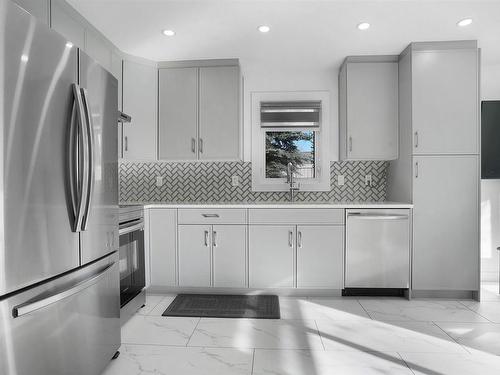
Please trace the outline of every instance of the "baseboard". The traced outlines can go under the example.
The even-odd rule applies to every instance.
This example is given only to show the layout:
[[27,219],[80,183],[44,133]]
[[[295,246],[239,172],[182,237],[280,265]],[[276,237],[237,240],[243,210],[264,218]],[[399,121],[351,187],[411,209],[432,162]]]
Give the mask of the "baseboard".
[[477,291],[472,291],[450,290],[412,290],[411,293],[412,298],[437,298],[458,299],[477,299]]
[[195,287],[183,287],[161,286],[150,285],[147,289],[148,293],[170,294],[168,293],[177,294],[181,293],[218,294],[241,294],[245,295],[264,294],[272,294],[282,296],[313,297],[324,297],[341,296],[343,290],[339,289],[307,289],[285,288],[265,288],[259,289],[253,288],[227,288]]

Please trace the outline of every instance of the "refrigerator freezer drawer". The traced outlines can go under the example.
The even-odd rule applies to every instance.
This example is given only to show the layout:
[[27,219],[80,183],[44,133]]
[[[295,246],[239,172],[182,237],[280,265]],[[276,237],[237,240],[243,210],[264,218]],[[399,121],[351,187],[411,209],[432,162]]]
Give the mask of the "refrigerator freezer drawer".
[[46,374],[57,375],[99,375],[107,364],[120,345],[119,295],[118,254],[114,254],[88,266],[4,300],[0,302],[0,373],[12,375]]
[[347,210],[346,221],[346,246],[345,269],[345,288],[409,288],[410,272],[410,221],[409,210],[402,209],[376,210]]

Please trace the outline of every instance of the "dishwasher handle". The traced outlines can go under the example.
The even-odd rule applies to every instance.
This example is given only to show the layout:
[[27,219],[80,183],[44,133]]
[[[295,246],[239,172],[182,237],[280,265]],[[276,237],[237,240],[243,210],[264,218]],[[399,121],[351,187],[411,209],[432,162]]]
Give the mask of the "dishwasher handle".
[[376,214],[348,213],[347,218],[349,219],[351,218],[361,220],[408,220],[409,216],[404,214]]

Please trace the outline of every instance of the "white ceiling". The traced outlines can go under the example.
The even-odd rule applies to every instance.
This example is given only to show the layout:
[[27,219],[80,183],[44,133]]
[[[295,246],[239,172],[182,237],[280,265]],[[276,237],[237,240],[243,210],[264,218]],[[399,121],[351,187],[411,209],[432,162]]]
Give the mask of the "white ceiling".
[[[468,0],[464,1],[396,0],[328,0],[176,0],[68,0],[76,9],[122,50],[130,54],[158,61],[167,60],[218,58],[240,58],[244,63],[265,66],[281,66],[297,70],[314,68],[329,69],[338,67],[343,58],[348,55],[373,54],[398,54],[411,41],[478,39],[482,51],[483,65],[500,64],[500,1]],[[464,28],[456,27],[456,21],[470,16],[474,21],[472,25]],[[362,21],[370,22],[371,28],[366,31],[359,31],[355,26]],[[269,25],[272,30],[267,34],[258,33],[257,27],[263,24]],[[173,37],[166,37],[161,34],[162,29],[173,29],[177,34]]]

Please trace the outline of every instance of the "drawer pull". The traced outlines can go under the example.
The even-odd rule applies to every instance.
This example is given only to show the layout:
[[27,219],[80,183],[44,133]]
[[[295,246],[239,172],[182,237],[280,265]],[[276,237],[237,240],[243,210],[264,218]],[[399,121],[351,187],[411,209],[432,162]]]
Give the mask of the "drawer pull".
[[219,214],[202,214],[203,217],[208,218],[219,218]]

